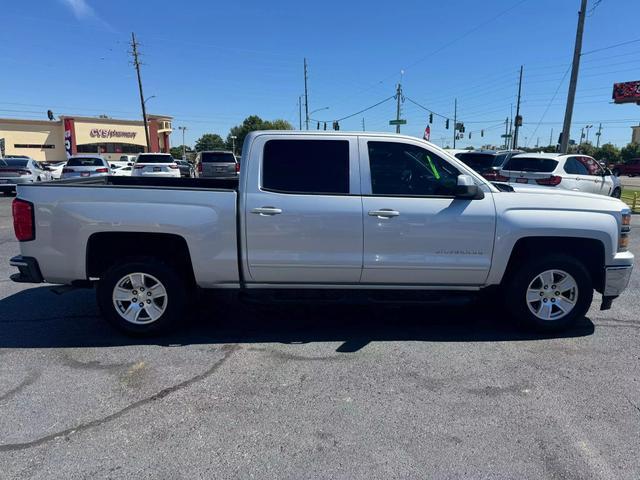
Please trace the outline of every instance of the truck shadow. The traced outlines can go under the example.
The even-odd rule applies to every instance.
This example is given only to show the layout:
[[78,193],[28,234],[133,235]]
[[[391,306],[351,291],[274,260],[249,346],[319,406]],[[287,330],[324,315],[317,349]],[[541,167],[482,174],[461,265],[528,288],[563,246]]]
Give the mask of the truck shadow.
[[354,352],[373,342],[403,341],[422,342],[458,342],[525,341],[588,336],[594,332],[594,324],[588,319],[583,320],[572,329],[558,334],[544,334],[522,331],[501,315],[480,306],[452,307],[367,305],[363,306],[346,305],[298,304],[271,306],[249,305],[216,296],[207,296],[198,313],[185,318],[185,325],[172,334],[149,339],[131,338],[116,331],[100,318],[93,290],[73,291],[60,296],[53,294],[47,286],[24,290],[0,300],[0,348],[47,348],[102,347],[137,345],[177,346],[195,344],[261,343],[279,343],[290,344],[320,342],[340,342],[337,352]]

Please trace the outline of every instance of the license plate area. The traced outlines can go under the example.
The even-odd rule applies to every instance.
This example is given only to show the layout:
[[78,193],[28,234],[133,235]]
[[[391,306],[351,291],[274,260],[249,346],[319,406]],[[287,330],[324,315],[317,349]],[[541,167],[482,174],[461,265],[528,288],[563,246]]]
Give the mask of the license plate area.
[[90,172],[81,172],[81,177],[88,177],[90,176]]
[[161,167],[153,167],[153,172],[159,172],[161,171]]
[[517,178],[516,181],[516,183],[526,183],[524,184],[528,183],[528,179],[524,178]]

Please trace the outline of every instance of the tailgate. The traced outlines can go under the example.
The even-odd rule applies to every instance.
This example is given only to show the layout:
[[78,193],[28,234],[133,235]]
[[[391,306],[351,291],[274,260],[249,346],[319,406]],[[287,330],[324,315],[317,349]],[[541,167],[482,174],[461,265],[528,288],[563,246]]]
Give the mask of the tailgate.
[[236,164],[231,162],[228,163],[224,162],[208,162],[203,164],[203,174],[213,176],[220,175],[235,175],[236,171]]
[[547,179],[551,177],[553,173],[543,172],[515,171],[511,170],[501,170],[500,173],[501,176],[506,178],[505,182],[512,183],[535,183],[536,180]]

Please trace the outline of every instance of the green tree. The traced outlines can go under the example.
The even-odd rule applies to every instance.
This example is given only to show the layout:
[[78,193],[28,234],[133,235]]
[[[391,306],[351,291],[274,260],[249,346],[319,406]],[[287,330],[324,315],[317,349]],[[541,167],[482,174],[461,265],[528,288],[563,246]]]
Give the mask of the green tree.
[[[183,153],[183,146],[181,145],[179,146],[175,146],[170,148],[170,152],[169,152],[172,156],[174,158],[178,159],[182,159]],[[190,155],[189,154],[193,152],[192,148],[188,146],[185,146],[184,150],[187,155],[188,156]]]
[[640,144],[634,143],[630,143],[621,149],[621,158],[623,162],[627,162],[634,158],[640,158]]
[[620,151],[617,147],[610,143],[606,143],[599,148],[596,153],[596,159],[604,162],[607,164],[612,164],[620,162]]
[[288,122],[284,120],[278,119],[271,121],[266,121],[255,115],[251,115],[244,120],[241,124],[231,128],[226,142],[227,148],[232,148],[233,140],[231,137],[235,136],[236,153],[241,153],[244,141],[248,133],[252,131],[263,130],[292,130],[293,126]]
[[198,152],[206,150],[218,150],[227,148],[225,142],[220,135],[211,133],[206,133],[201,136],[196,142],[195,146],[195,150]]

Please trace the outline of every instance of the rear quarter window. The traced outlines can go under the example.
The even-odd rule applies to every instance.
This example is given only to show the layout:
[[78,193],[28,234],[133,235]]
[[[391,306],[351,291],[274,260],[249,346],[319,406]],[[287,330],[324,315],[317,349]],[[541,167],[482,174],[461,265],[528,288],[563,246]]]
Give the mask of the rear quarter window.
[[554,159],[544,158],[526,157],[516,156],[507,161],[503,168],[504,170],[511,171],[539,172],[546,173],[554,171],[558,165],[558,161]]

